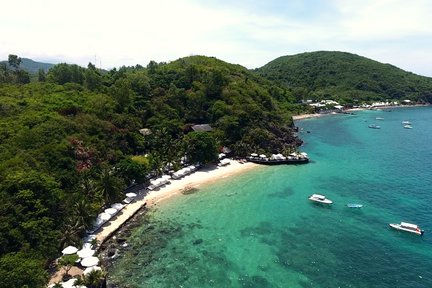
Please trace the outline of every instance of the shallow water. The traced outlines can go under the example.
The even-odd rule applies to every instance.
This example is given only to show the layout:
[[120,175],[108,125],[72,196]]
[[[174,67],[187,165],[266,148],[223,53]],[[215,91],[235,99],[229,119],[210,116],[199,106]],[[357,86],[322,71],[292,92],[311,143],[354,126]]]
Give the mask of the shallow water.
[[[301,121],[296,124],[311,133],[299,133],[305,143],[302,150],[308,153],[313,161],[306,165],[265,167],[203,187],[194,193],[175,197],[158,206],[128,240],[130,250],[125,252],[110,271],[110,277],[123,287],[432,287],[432,224],[430,203],[432,199],[432,150],[429,146],[432,142],[432,107],[395,109],[391,112],[377,111],[365,111],[352,115],[339,115]],[[426,230],[424,237],[391,230],[387,224],[401,221],[416,223]],[[322,193],[335,202],[331,207],[317,205],[306,200],[311,193]],[[360,203],[364,205],[362,209],[349,209],[346,203]],[[411,120],[414,129],[403,129],[402,120]],[[380,125],[382,129],[368,129],[370,123]],[[384,117],[382,122],[374,117]]]

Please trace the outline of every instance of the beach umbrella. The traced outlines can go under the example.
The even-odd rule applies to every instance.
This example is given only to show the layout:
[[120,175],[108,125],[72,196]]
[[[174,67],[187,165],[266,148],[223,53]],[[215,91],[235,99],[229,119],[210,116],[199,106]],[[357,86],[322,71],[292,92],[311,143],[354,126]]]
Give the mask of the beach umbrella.
[[97,266],[91,266],[93,267],[89,267],[84,270],[83,274],[86,275],[91,272],[95,270],[98,271],[102,270],[101,269],[101,267]]
[[266,155],[262,154],[260,154],[259,157],[264,158],[266,158]]
[[62,251],[63,255],[68,255],[75,254],[78,250],[79,249],[73,246],[69,246],[65,248]]
[[250,155],[253,157],[257,157],[259,155],[256,153],[251,153]]
[[111,208],[113,208],[119,211],[120,210],[124,207],[124,205],[120,203],[115,203],[111,205]]
[[107,221],[110,219],[111,219],[112,215],[104,212],[102,214],[101,212],[98,216],[98,218],[102,220]]
[[65,282],[62,282],[61,284],[63,288],[75,288],[76,286],[74,284],[76,280],[77,279],[73,278]]
[[96,257],[92,256],[92,257],[83,258],[81,261],[81,265],[85,267],[90,267],[98,265],[99,261],[100,260]]
[[104,214],[105,213],[112,215],[114,215],[119,211],[116,209],[112,208],[108,208],[104,210]]
[[126,196],[130,198],[133,198],[137,196],[137,194],[132,192],[128,193],[126,193]]
[[86,248],[79,250],[77,253],[77,255],[81,258],[87,258],[93,256],[95,252],[95,250],[89,249],[87,248]]

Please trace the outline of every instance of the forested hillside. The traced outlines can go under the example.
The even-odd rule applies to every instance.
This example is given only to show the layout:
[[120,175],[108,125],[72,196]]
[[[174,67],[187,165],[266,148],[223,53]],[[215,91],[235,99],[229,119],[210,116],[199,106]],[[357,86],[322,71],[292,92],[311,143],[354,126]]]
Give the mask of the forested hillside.
[[[21,62],[20,65],[21,69],[22,69],[30,73],[38,73],[39,70],[44,70],[42,71],[46,72],[56,64],[38,62],[28,58],[21,58]],[[8,61],[0,61],[0,64],[8,64]]]
[[343,103],[349,103],[376,100],[396,99],[395,100],[407,99],[418,101],[432,102],[432,78],[424,77],[407,72],[389,64],[383,64],[361,56],[344,52],[335,52],[321,51],[280,57],[255,70],[257,74],[279,83],[290,89],[295,97],[299,100],[304,99],[336,99]]
[[[281,88],[240,66],[229,64],[214,58],[195,56],[180,59],[169,64],[152,62],[148,66],[122,67],[103,74],[90,63],[86,69],[76,65],[59,64],[50,69],[47,75],[40,74],[37,82],[22,81],[18,60],[12,69],[3,66],[0,76],[0,231],[0,287],[43,287],[47,278],[46,268],[52,259],[58,257],[62,247],[78,243],[103,206],[123,199],[122,190],[133,182],[144,183],[148,176],[160,173],[169,162],[176,168],[180,167],[180,158],[186,155],[192,162],[213,162],[223,145],[229,147],[236,155],[243,156],[251,152],[285,152],[295,148],[300,142],[293,135],[291,113],[300,109],[287,89]],[[214,129],[210,132],[190,132],[192,124],[210,124]]]

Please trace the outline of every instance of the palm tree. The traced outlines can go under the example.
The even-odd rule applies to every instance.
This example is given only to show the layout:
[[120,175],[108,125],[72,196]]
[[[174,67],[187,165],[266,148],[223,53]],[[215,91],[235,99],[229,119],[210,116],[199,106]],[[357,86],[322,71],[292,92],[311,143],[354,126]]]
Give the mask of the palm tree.
[[84,284],[86,286],[89,288],[97,288],[102,287],[102,285],[105,279],[106,274],[104,271],[100,270],[93,270],[83,276]]
[[85,228],[75,217],[71,216],[70,217],[66,219],[66,222],[63,227],[60,240],[60,248],[64,248],[69,245],[75,245],[81,242],[81,237],[83,233],[84,231],[85,233]]
[[81,198],[74,203],[72,209],[72,214],[78,223],[78,226],[82,227],[86,230],[90,229],[92,227],[92,223],[94,218],[92,214],[92,207],[91,202],[85,199]]
[[122,199],[122,191],[124,187],[124,184],[120,178],[116,176],[112,170],[107,167],[103,167],[98,180],[97,187],[98,191],[104,200],[106,204],[110,203],[114,203]]

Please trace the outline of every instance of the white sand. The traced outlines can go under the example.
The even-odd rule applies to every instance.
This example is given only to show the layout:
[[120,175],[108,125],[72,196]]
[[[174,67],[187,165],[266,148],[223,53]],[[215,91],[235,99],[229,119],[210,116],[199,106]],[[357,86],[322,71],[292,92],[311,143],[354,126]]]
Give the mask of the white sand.
[[248,162],[243,164],[232,160],[230,164],[224,167],[212,166],[203,168],[189,175],[177,180],[169,180],[172,182],[156,190],[149,192],[145,197],[141,196],[138,196],[135,201],[125,207],[113,218],[102,226],[100,230],[95,234],[99,244],[102,243],[124,223],[134,215],[145,203],[150,206],[180,193],[184,188],[197,188],[207,183],[220,180],[220,179],[240,173],[259,166],[260,165]]

